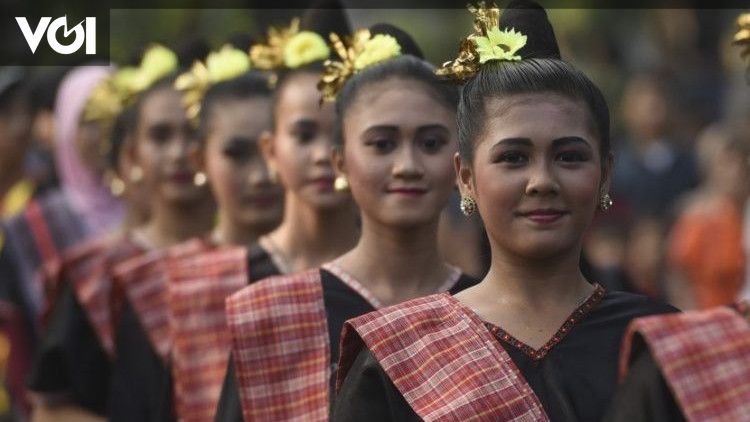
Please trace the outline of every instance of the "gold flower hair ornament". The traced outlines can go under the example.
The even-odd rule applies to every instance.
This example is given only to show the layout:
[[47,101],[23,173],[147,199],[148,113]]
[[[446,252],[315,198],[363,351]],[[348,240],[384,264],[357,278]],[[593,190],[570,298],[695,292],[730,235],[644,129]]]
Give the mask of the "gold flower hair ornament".
[[325,68],[317,87],[322,93],[321,101],[334,101],[336,97],[348,79],[356,73],[368,67],[401,54],[401,47],[393,36],[382,34],[371,35],[368,29],[360,29],[350,37],[344,40],[336,34],[331,34],[330,39],[334,49],[339,57],[340,61],[327,60],[324,64]]
[[[741,55],[742,59],[747,61],[748,57],[750,57],[750,13],[743,13],[737,19],[737,24],[739,28],[733,39],[732,44],[740,46],[742,48]],[[748,70],[750,73],[750,68]]]
[[515,54],[526,45],[527,37],[513,28],[502,30],[499,27],[500,10],[496,5],[486,6],[484,2],[480,2],[477,6],[468,6],[468,10],[474,15],[474,32],[465,38],[460,44],[458,58],[446,62],[436,71],[437,75],[450,77],[456,80],[463,81],[473,76],[479,69],[480,65],[492,60],[505,61],[520,61],[522,57]]
[[250,50],[250,59],[253,66],[261,70],[295,69],[301,66],[329,58],[330,50],[323,38],[315,32],[299,30],[299,18],[294,18],[288,27],[281,28],[277,27],[269,28],[266,42],[252,46]]
[[182,101],[186,109],[188,118],[195,123],[200,111],[202,100],[207,90],[214,84],[238,77],[251,69],[250,58],[246,53],[229,45],[224,45],[220,50],[209,54],[205,64],[199,61],[195,62],[190,70],[182,74],[175,80],[174,88],[184,93]]

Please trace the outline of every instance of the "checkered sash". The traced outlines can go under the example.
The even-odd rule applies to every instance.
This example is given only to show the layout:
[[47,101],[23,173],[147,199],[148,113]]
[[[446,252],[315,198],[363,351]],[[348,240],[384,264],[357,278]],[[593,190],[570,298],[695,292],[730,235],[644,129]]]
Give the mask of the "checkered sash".
[[144,253],[144,249],[126,237],[115,240],[108,238],[100,238],[81,245],[72,250],[64,262],[62,273],[64,278],[69,282],[78,301],[84,310],[103,348],[109,357],[113,358],[115,354],[114,331],[114,306],[112,302],[113,293],[112,270],[114,266]]
[[620,364],[620,376],[625,376],[631,357],[631,352],[634,339],[639,334],[644,340],[688,421],[739,421],[750,420],[750,326],[747,319],[729,307],[718,307],[708,310],[646,317],[633,320],[626,333]]
[[231,337],[226,323],[225,302],[228,296],[248,284],[247,249],[243,247],[230,247],[169,260],[169,325],[173,337],[172,356],[172,369],[177,417],[182,422],[213,421],[218,403],[231,349]]
[[128,301],[133,308],[155,351],[165,362],[169,361],[172,340],[169,329],[169,319],[167,282],[168,272],[167,260],[177,257],[189,255],[204,251],[208,246],[204,240],[194,239],[165,250],[159,250],[146,253],[116,265],[113,272],[115,280],[125,294]]
[[233,342],[233,354],[239,385],[243,414],[245,422],[269,421],[300,421],[311,422],[328,420],[329,412],[330,349],[322,287],[319,268],[292,275],[271,277],[251,285],[227,299],[227,316]]
[[369,349],[415,412],[426,422],[464,421],[549,421],[540,402],[507,353],[476,314],[448,294],[438,294],[417,299],[370,313],[348,321],[344,327],[337,385],[341,386],[356,357],[364,346]]

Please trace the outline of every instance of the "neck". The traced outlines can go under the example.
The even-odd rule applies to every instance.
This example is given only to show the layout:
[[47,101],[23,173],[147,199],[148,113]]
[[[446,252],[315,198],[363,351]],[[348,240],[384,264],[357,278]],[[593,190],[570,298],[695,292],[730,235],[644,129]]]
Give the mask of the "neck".
[[293,271],[298,271],[318,266],[339,256],[354,247],[358,234],[356,215],[356,209],[352,203],[334,209],[322,211],[303,203],[293,194],[287,193],[285,199],[284,216],[283,221],[279,227],[268,235],[270,242],[283,253]]
[[250,245],[256,242],[261,235],[269,231],[267,227],[258,227],[251,224],[244,224],[232,220],[226,213],[220,212],[219,221],[212,233],[212,238],[217,244],[224,245]]
[[143,229],[144,234],[152,245],[157,248],[169,247],[195,237],[202,236],[209,232],[213,224],[215,212],[215,208],[212,201],[205,201],[201,200],[200,203],[169,203],[154,207],[150,220]]
[[580,247],[561,255],[542,259],[530,259],[503,253],[497,253],[498,248],[493,247],[492,262],[489,272],[481,284],[493,290],[493,296],[506,298],[507,302],[543,306],[564,302],[568,299],[574,300],[580,297],[581,291],[591,289],[590,285],[583,276],[580,270]]
[[363,222],[362,236],[356,247],[346,257],[344,263],[348,262],[352,272],[356,272],[361,281],[365,282],[370,281],[381,280],[398,287],[411,290],[420,290],[421,284],[427,283],[432,284],[444,281],[434,274],[444,274],[446,269],[438,247],[437,237],[438,227],[438,220],[418,227],[406,228],[387,226],[365,218]]

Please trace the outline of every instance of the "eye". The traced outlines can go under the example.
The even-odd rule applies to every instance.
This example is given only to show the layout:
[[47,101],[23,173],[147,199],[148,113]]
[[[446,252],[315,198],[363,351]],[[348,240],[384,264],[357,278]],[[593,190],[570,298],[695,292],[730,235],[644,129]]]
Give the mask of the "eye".
[[229,146],[222,150],[224,156],[233,161],[241,162],[242,161],[246,161],[253,157],[255,154],[252,148],[247,147],[235,146]]
[[396,142],[394,140],[387,138],[377,138],[379,139],[367,140],[366,145],[374,149],[379,154],[386,154],[394,150],[396,146]]
[[499,163],[503,163],[511,165],[523,165],[529,161],[529,157],[525,153],[518,151],[506,151],[498,155],[495,162]]
[[580,151],[565,151],[558,154],[557,159],[559,161],[570,163],[584,162],[589,160],[588,155]]
[[419,143],[420,148],[424,151],[429,154],[433,154],[439,152],[443,147],[447,143],[445,139],[437,137],[430,137],[422,140]]
[[169,140],[173,136],[173,132],[172,128],[168,125],[164,124],[159,124],[151,127],[148,131],[149,138],[153,141],[158,144],[162,144]]

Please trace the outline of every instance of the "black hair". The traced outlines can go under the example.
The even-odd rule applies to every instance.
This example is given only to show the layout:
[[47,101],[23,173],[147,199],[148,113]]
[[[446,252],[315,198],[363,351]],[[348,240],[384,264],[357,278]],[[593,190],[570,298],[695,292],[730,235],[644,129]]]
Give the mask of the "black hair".
[[7,85],[0,93],[0,113],[6,116],[10,117],[9,112],[14,111],[20,111],[25,114],[32,114],[32,104],[30,99],[30,95],[28,83],[24,80],[18,80]]
[[53,112],[57,93],[62,80],[67,73],[69,69],[61,66],[42,70],[30,78],[30,96],[34,114],[44,111]]
[[414,81],[427,88],[434,98],[449,109],[456,110],[458,102],[458,91],[455,86],[442,80],[435,75],[435,68],[427,62],[411,55],[401,55],[369,67],[351,77],[337,95],[335,106],[336,110],[336,121],[334,137],[334,144],[338,147],[343,147],[343,123],[347,112],[365,87],[369,85],[391,79],[398,79]]
[[217,105],[223,101],[232,100],[240,100],[258,97],[269,97],[272,93],[268,79],[265,75],[257,71],[250,71],[236,78],[218,83],[209,88],[202,100],[198,132],[201,139],[205,139],[208,133],[209,123]]
[[608,105],[601,91],[584,73],[563,60],[555,58],[534,58],[513,62],[494,62],[482,65],[479,71],[462,88],[458,111],[459,151],[462,158],[470,163],[473,157],[474,144],[484,129],[487,117],[486,108],[487,100],[491,98],[501,98],[512,95],[534,93],[553,93],[584,103],[590,113],[592,128],[600,138],[600,152],[602,157],[606,157],[610,150],[610,117]]

